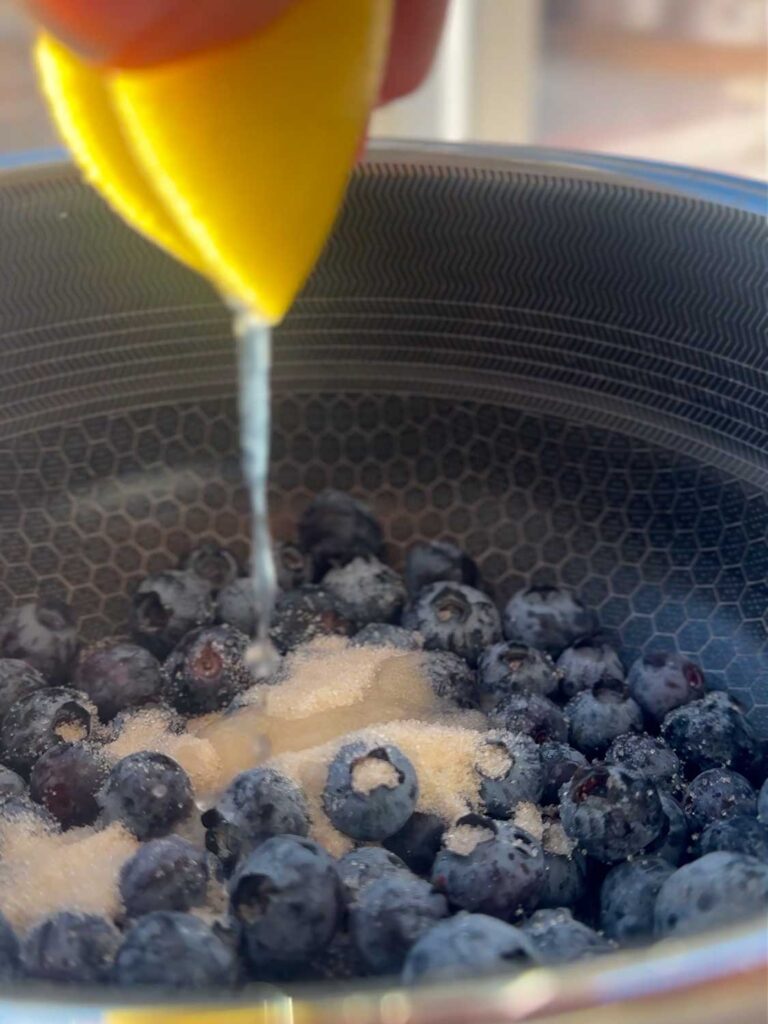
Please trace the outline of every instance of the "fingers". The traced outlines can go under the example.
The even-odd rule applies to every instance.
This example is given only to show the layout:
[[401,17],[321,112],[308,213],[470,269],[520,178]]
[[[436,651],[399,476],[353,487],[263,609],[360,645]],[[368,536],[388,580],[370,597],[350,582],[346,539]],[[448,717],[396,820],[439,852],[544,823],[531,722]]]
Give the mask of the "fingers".
[[298,0],[27,0],[27,7],[35,18],[72,49],[95,63],[117,67],[142,67],[165,62],[228,43],[261,30]]
[[[142,67],[169,61],[231,42],[263,29],[299,0],[129,0],[27,0],[27,6],[35,18],[72,49],[97,64],[118,67]],[[449,0],[394,0],[393,24],[388,60],[379,96],[380,104],[407,94],[419,86],[429,71],[438,45]]]
[[379,105],[407,94],[419,87],[430,70],[439,42],[449,0],[395,0],[395,6],[388,60],[379,96]]

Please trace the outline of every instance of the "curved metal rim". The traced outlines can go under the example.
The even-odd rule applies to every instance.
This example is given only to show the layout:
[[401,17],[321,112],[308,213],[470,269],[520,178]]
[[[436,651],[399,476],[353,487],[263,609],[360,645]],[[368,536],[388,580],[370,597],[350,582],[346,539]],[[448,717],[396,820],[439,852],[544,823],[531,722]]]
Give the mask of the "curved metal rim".
[[[270,1022],[300,1020],[306,1024],[470,1024],[515,1024],[533,1019],[553,1024],[580,1021],[572,1015],[589,1010],[589,1022],[613,1024],[618,1007],[653,1005],[662,1009],[676,999],[692,1000],[698,988],[728,988],[731,1007],[745,1024],[753,1018],[744,1014],[763,1005],[768,969],[768,916],[761,916],[744,925],[698,936],[663,941],[636,951],[623,951],[557,969],[535,968],[510,979],[499,977],[411,988],[393,987],[392,980],[290,986],[254,985],[239,994],[210,992],[150,996],[107,987],[86,989],[41,983],[32,988],[22,982],[0,987],[0,1014],[4,1000],[21,1010],[25,1007],[61,1005],[63,1019],[76,1007],[103,1012],[121,1009],[203,1009],[263,1011]],[[740,1001],[731,984],[740,983],[746,998]]]
[[366,155],[366,162],[376,162],[384,155],[391,158],[399,156],[411,161],[471,164],[488,168],[499,167],[509,170],[511,165],[533,172],[552,175],[567,172],[573,176],[601,180],[619,186],[632,187],[675,194],[730,207],[749,213],[764,215],[768,212],[768,183],[693,167],[590,152],[521,145],[507,146],[492,144],[425,142],[394,139],[378,139],[371,144]]
[[[469,163],[488,167],[501,166],[508,170],[514,166],[545,174],[568,172],[574,175],[601,179],[617,185],[637,187],[672,193],[731,207],[749,213],[765,216],[768,212],[768,183],[689,166],[593,152],[521,145],[434,142],[391,138],[379,138],[370,141],[363,162],[373,162],[400,157],[412,162]],[[70,162],[67,151],[60,147],[50,147],[0,155],[0,173],[25,171],[37,167]]]

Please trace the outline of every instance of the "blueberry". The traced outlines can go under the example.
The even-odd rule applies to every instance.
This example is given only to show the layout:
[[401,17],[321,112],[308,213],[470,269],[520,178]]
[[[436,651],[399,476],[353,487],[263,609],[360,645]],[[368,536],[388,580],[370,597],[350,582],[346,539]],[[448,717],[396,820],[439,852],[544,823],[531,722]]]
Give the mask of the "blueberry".
[[515,642],[503,641],[492,645],[484,651],[478,662],[478,685],[484,705],[491,706],[508,693],[532,694],[547,697],[554,694],[558,687],[558,676],[554,663],[548,654]]
[[188,631],[209,623],[213,620],[213,606],[209,584],[194,573],[177,570],[170,570],[148,576],[141,581],[132,599],[131,624],[135,639],[159,658],[165,658]]
[[251,966],[256,973],[274,963],[296,964],[325,946],[332,938],[339,922],[343,906],[341,883],[334,861],[324,849],[309,839],[291,836],[279,836],[268,839],[254,850],[240,865],[230,885],[231,909],[242,927],[245,951]]
[[714,768],[701,773],[690,782],[684,799],[683,806],[692,831],[701,830],[713,821],[722,820],[735,814],[756,815],[757,809],[756,793],[748,780],[738,773],[724,768]]
[[239,566],[236,558],[229,550],[212,541],[206,541],[191,550],[182,562],[181,569],[192,573],[201,578],[214,594],[235,580],[239,575]]
[[580,921],[574,919],[570,909],[563,907],[536,910],[522,925],[522,929],[532,942],[541,963],[545,965],[554,965],[568,963],[589,958],[609,952],[614,948],[612,943],[602,935]]
[[333,568],[323,577],[322,587],[351,609],[355,622],[360,626],[375,622],[396,622],[399,618],[406,599],[405,586],[400,576],[377,559],[357,557],[343,566]]
[[605,935],[622,944],[632,944],[647,940],[652,936],[654,927],[654,909],[657,897],[662,885],[675,870],[674,866],[660,856],[641,856],[621,863],[610,869],[603,881],[600,891],[600,926]]
[[757,801],[757,815],[759,820],[768,825],[768,778],[763,783],[759,791]]
[[645,853],[659,856],[674,866],[679,865],[683,859],[689,844],[689,835],[688,820],[682,808],[676,799],[664,791],[660,791],[660,796],[664,818],[661,831],[645,848]]
[[205,904],[210,874],[206,854],[181,837],[173,835],[146,841],[121,867],[119,877],[119,892],[127,918],[139,917],[157,910],[186,911]]
[[232,780],[213,806],[202,814],[202,823],[206,830],[206,847],[222,861],[226,871],[231,871],[237,861],[252,851],[258,844],[271,837],[283,834],[306,836],[309,830],[309,813],[303,793],[293,782],[273,768],[258,767],[241,773]]
[[41,673],[25,661],[9,658],[0,658],[0,721],[12,705],[22,698],[47,686],[47,681]]
[[476,815],[467,815],[445,834],[443,849],[436,856],[432,874],[432,882],[436,889],[446,895],[452,906],[488,914],[508,920],[529,912],[536,906],[544,884],[544,858],[541,846],[528,832],[509,822],[502,822]]
[[291,590],[313,581],[314,569],[311,558],[300,549],[295,543],[287,541],[277,541],[273,546],[273,555],[277,584],[280,590]]
[[0,796],[0,823],[6,824],[19,823],[36,827],[42,825],[46,831],[53,834],[59,832],[59,825],[55,818],[43,807],[33,801],[27,793]]
[[696,860],[677,869],[662,885],[656,901],[654,915],[655,931],[658,936],[684,936],[755,915],[768,905],[768,864],[743,854],[719,851],[707,854]]
[[421,657],[420,665],[434,693],[440,700],[464,709],[477,709],[478,699],[476,675],[464,659],[448,651],[425,651]]
[[223,708],[239,693],[250,687],[254,681],[245,659],[249,641],[247,636],[228,624],[201,627],[186,634],[169,656],[163,667],[164,695],[170,704],[185,715],[200,715]]
[[465,659],[472,667],[476,665],[485,647],[498,641],[501,635],[500,621],[498,611],[489,597],[478,590],[463,584],[437,582],[423,589],[404,610],[402,622],[405,627],[418,631],[423,637],[425,649],[451,651]]
[[442,819],[431,813],[415,811],[399,830],[382,841],[384,847],[402,859],[410,870],[420,875],[430,875],[435,858],[441,846],[445,827]]
[[328,818],[339,831],[360,841],[378,841],[392,835],[402,827],[414,811],[418,792],[418,781],[412,764],[397,747],[389,744],[378,744],[362,740],[355,740],[341,748],[330,763],[323,795],[323,805]]
[[698,841],[697,849],[700,856],[717,851],[726,851],[744,854],[755,857],[764,862],[768,862],[768,826],[750,815],[738,814],[723,820],[714,821],[705,827]]
[[539,753],[542,769],[544,784],[541,800],[544,805],[554,804],[558,803],[560,787],[572,777],[577,768],[586,765],[587,761],[582,753],[572,748],[569,744],[557,741],[545,741],[539,745]]
[[24,781],[17,773],[3,765],[0,765],[0,801],[12,796],[19,796],[26,793],[26,785]]
[[371,882],[361,890],[357,899],[350,907],[350,933],[354,944],[369,971],[374,974],[389,974],[400,970],[408,952],[415,942],[439,920],[447,916],[448,908],[445,897],[435,892],[427,882],[403,872],[393,872]]
[[519,732],[531,737],[537,743],[552,741],[564,743],[567,739],[568,727],[562,712],[547,698],[529,694],[510,694],[500,700],[496,706],[489,712],[489,718],[492,724],[512,732]]
[[249,576],[237,579],[223,588],[218,594],[216,602],[216,621],[231,626],[247,636],[252,638],[256,633],[259,619],[254,581]]
[[298,523],[299,547],[313,558],[317,578],[321,578],[333,566],[346,564],[356,557],[381,557],[384,545],[381,527],[368,507],[348,494],[333,490],[326,490],[317,496],[303,512]]
[[455,545],[449,542],[432,541],[415,543],[407,552],[405,567],[405,583],[409,595],[415,597],[424,587],[437,582],[453,582],[476,586],[478,578],[477,566],[469,556]]
[[155,727],[162,727],[163,731],[176,735],[181,735],[186,731],[187,721],[180,713],[161,701],[150,706],[126,710],[118,713],[104,731],[105,742],[111,743],[124,734],[126,728],[135,727],[139,724]]
[[543,787],[543,772],[537,744],[528,736],[494,729],[484,735],[478,747],[475,762],[475,770],[481,779],[479,792],[486,814],[493,818],[506,819],[513,817],[518,804],[524,801],[538,803]]
[[19,942],[12,927],[3,914],[0,911],[0,981],[5,983],[15,980],[19,972],[20,960]]
[[270,634],[272,641],[281,653],[293,650],[317,637],[331,635],[349,636],[355,632],[354,613],[345,603],[320,586],[307,585],[280,595],[276,603]]
[[337,931],[328,944],[316,953],[308,956],[301,980],[346,982],[359,980],[366,972],[366,967],[347,932]]
[[706,689],[705,679],[699,667],[680,655],[667,653],[650,653],[637,659],[630,668],[627,679],[632,696],[651,719],[660,722],[668,712],[703,696]]
[[681,789],[683,769],[681,762],[673,750],[659,737],[644,733],[626,733],[614,738],[605,755],[605,763],[621,766],[644,775],[654,781],[660,789],[673,793]]
[[588,636],[577,640],[563,651],[557,660],[556,667],[560,677],[560,691],[567,700],[584,690],[588,690],[604,679],[624,680],[624,670],[618,654],[612,646],[597,636]]
[[713,692],[694,702],[674,709],[664,719],[661,726],[661,735],[675,752],[684,764],[689,777],[711,768],[727,766],[749,777],[760,759],[760,745],[754,732],[738,704],[724,692]]
[[193,806],[191,785],[185,771],[170,757],[157,752],[144,751],[127,755],[115,764],[98,796],[106,822],[119,821],[142,841],[166,834],[179,822],[186,818]]
[[577,770],[561,792],[560,809],[561,821],[568,836],[577,842],[586,853],[606,864],[640,853],[662,830],[665,820],[660,797],[655,784],[645,777],[618,767],[595,764]]
[[52,747],[62,743],[87,739],[95,723],[96,710],[85,695],[73,689],[52,687],[36,691],[19,700],[9,709],[0,726],[0,747],[3,751],[2,760],[14,770],[26,778],[39,757]]
[[538,904],[539,908],[578,907],[584,903],[587,893],[586,869],[583,856],[576,850],[569,854],[551,852],[545,848],[544,857],[545,877]]
[[463,978],[475,978],[500,974],[514,974],[538,963],[538,955],[530,939],[522,930],[491,916],[480,914],[460,913],[435,925],[418,940],[407,955],[402,974],[403,983],[409,985],[419,982],[448,982]]
[[8,610],[0,621],[0,657],[25,661],[40,672],[50,684],[60,685],[67,681],[70,669],[78,647],[75,616],[71,608],[64,603],[52,598],[27,603]]
[[350,641],[350,645],[354,647],[368,646],[381,647],[392,647],[400,650],[413,651],[419,650],[423,647],[420,638],[415,634],[403,627],[387,623],[372,622],[362,627]]
[[36,924],[26,936],[21,946],[21,962],[25,975],[36,979],[64,983],[103,983],[111,980],[114,958],[120,943],[120,933],[111,922],[97,915],[64,911],[53,914]]
[[551,586],[532,586],[515,593],[506,605],[503,614],[503,627],[505,639],[547,651],[554,656],[559,655],[563,650],[580,638],[594,632],[595,620],[593,613],[587,609],[576,595],[566,588]]
[[161,675],[160,664],[153,654],[145,648],[128,642],[106,641],[82,650],[78,656],[73,675],[73,686],[87,694],[96,706],[102,721],[109,721],[119,712],[127,708],[155,701],[159,698],[161,687]]
[[207,989],[217,986],[231,986],[237,979],[238,974],[236,953],[230,944],[224,941],[200,918],[188,913],[158,910],[138,918],[127,931],[115,959],[114,977],[117,984],[125,986],[154,986],[166,989],[190,990]]
[[641,732],[643,725],[642,712],[637,704],[629,695],[628,689],[623,682],[611,679],[603,679],[590,690],[583,691],[571,699],[563,710],[569,726],[569,740],[572,746],[591,758],[604,754],[610,744],[617,736],[630,731]]
[[109,773],[109,766],[101,753],[91,745],[80,743],[64,743],[50,748],[37,760],[30,774],[30,795],[56,818],[64,829],[92,824],[99,815],[99,806],[96,795]]
[[387,849],[376,846],[364,846],[344,854],[337,862],[337,869],[346,903],[351,904],[357,900],[362,890],[372,882],[389,875],[400,872],[411,878],[410,870],[401,858]]

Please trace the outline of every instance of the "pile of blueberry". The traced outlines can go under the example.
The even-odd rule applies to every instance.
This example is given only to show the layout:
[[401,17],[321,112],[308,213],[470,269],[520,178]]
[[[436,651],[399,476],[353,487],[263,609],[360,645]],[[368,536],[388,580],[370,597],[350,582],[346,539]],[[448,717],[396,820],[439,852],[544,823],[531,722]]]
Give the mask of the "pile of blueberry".
[[[130,635],[80,649],[72,612],[62,604],[40,601],[9,610],[0,623],[0,821],[6,829],[30,814],[54,829],[122,823],[141,843],[119,873],[121,909],[116,921],[63,909],[19,937],[0,914],[0,975],[66,982],[104,982],[189,989],[238,984],[400,974],[406,983],[521,970],[531,965],[565,963],[625,946],[691,933],[753,914],[768,904],[768,759],[743,713],[725,692],[709,692],[700,668],[672,652],[649,655],[626,667],[578,596],[559,587],[531,587],[515,594],[500,612],[481,587],[474,561],[450,543],[418,544],[409,551],[402,577],[385,564],[382,530],[368,509],[348,495],[328,491],[315,499],[298,522],[297,541],[275,546],[280,588],[271,637],[283,656],[320,635],[350,636],[350,643],[424,651],[429,680],[442,701],[486,716],[477,808],[455,823],[416,809],[420,782],[412,763],[398,747],[349,737],[330,763],[322,799],[326,816],[355,846],[337,860],[314,840],[307,800],[295,783],[267,764],[239,774],[202,815],[205,849],[174,832],[198,811],[189,779],[180,765],[162,753],[144,750],[110,765],[101,750],[136,706],[161,704],[180,732],[187,718],[238,706],[253,682],[243,659],[256,615],[249,583],[229,552],[209,543],[194,549],[179,569],[147,576],[133,593]],[[226,895],[218,917],[205,912],[212,882]],[[542,827],[522,828],[521,807]]]

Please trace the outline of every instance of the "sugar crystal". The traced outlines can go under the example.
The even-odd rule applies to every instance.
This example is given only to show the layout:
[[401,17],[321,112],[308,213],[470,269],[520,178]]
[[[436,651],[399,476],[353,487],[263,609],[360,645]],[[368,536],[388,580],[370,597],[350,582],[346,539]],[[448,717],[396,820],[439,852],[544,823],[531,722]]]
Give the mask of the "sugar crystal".
[[51,829],[34,816],[0,822],[0,907],[14,926],[23,933],[42,916],[64,909],[113,917],[120,911],[118,877],[121,866],[135,851],[138,845],[134,837],[117,823],[99,831],[93,828],[77,828],[61,833]]

